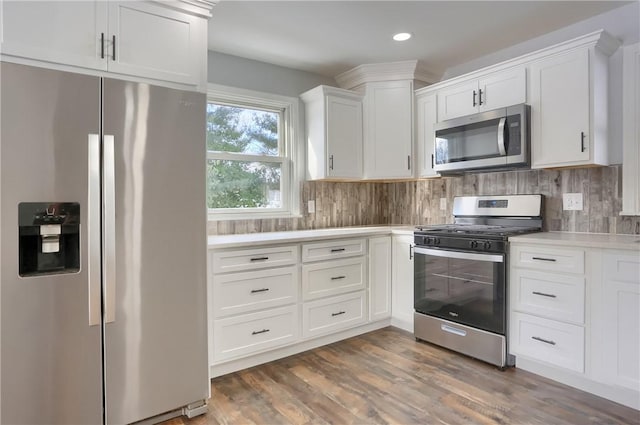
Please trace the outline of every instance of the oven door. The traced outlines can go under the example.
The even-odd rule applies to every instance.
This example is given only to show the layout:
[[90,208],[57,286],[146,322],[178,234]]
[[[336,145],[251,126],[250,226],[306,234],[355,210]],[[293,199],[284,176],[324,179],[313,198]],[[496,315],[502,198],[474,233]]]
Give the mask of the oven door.
[[414,307],[416,312],[504,335],[506,328],[506,271],[504,254],[490,254],[415,247],[414,272]]

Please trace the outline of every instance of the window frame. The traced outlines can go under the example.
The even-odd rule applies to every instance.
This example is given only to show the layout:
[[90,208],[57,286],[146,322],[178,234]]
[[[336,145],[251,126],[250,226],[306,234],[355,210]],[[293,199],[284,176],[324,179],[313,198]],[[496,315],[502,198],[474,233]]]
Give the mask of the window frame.
[[207,91],[207,104],[211,103],[270,111],[280,112],[280,116],[278,132],[279,138],[279,156],[245,154],[241,153],[206,151],[205,161],[214,160],[224,160],[254,162],[268,162],[281,164],[281,208],[221,208],[217,209],[207,208],[209,221],[300,217],[300,186],[303,173],[302,146],[300,142],[301,128],[299,109],[299,99],[297,98],[215,84],[208,84]]

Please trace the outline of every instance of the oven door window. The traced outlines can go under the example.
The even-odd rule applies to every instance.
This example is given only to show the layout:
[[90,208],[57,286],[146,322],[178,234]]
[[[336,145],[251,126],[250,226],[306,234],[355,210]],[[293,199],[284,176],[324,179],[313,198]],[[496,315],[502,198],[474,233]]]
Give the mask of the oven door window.
[[[478,260],[485,254],[469,253],[468,255],[477,259],[453,258],[442,256],[448,251],[440,250],[437,255],[416,254],[414,269],[415,310],[420,313],[441,318],[499,334],[505,334],[505,269],[504,256],[488,256],[501,258],[501,262]],[[456,254],[464,256],[464,253],[455,252]]]

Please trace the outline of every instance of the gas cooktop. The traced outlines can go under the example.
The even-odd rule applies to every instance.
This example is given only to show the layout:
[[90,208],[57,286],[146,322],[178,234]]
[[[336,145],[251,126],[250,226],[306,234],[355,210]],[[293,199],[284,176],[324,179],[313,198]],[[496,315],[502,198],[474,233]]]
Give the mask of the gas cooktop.
[[499,225],[477,224],[446,224],[442,225],[438,225],[416,226],[416,233],[421,234],[461,236],[478,237],[487,236],[507,236],[526,233],[536,232],[541,230],[539,226],[527,226]]

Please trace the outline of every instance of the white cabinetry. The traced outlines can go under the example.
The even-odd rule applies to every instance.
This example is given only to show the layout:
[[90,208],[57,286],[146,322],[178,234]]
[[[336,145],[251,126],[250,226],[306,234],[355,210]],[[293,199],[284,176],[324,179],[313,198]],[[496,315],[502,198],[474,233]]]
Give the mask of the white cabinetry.
[[414,279],[413,256],[412,252],[413,244],[413,235],[394,235],[392,247],[392,312],[391,325],[413,332],[414,328],[413,324],[414,306]]
[[590,44],[580,46],[533,62],[530,66],[530,94],[531,112],[532,168],[536,168],[593,165],[608,165],[607,142],[607,111],[608,57],[617,47],[617,43],[603,32],[598,38],[594,38]]
[[388,179],[413,177],[412,153],[413,133],[412,129],[413,117],[413,81],[386,81],[367,83],[364,87],[364,175],[366,179]]
[[580,373],[584,372],[585,355],[584,350],[584,313],[585,297],[584,250],[559,248],[553,249],[543,246],[528,246],[514,245],[511,251],[512,267],[510,273],[511,303],[512,309],[510,331],[510,352],[515,355],[535,359]]
[[602,260],[602,279],[600,284],[596,286],[592,302],[593,308],[594,334],[591,350],[594,354],[594,366],[606,383],[616,387],[632,390],[637,401],[640,397],[640,253],[628,251],[605,251]]
[[392,296],[391,292],[392,288],[392,238],[388,235],[369,239],[369,245],[368,249],[369,255],[369,320],[373,321],[390,318],[392,312],[391,303]]
[[307,178],[311,180],[320,179],[362,179],[363,167],[363,139],[362,96],[356,92],[325,86],[320,86],[304,93],[300,96],[305,104],[305,108],[307,140]]
[[116,74],[181,84],[188,87],[197,87],[203,90],[206,83],[206,51],[207,19],[212,2],[195,2],[187,9],[162,2],[129,2],[107,1],[51,2],[46,1],[26,2],[11,1],[2,3],[2,16],[3,36],[0,48],[3,60],[22,61],[48,66],[53,64],[83,68],[87,70],[105,71]]
[[524,66],[502,71],[490,73],[480,78],[464,81],[444,88],[438,91],[438,119],[442,121],[488,110],[509,106],[526,102],[526,70]]
[[624,47],[623,64],[623,165],[622,171],[623,175],[622,182],[623,198],[622,215],[640,215],[640,122],[639,118],[640,112],[640,43]]
[[[516,367],[527,370],[601,396],[640,410],[640,253],[631,235],[624,242],[629,249],[600,248],[609,244],[614,236],[573,234],[554,236],[550,234],[536,242],[511,239],[509,341],[510,353],[516,355]],[[525,236],[530,240],[536,236]]]
[[437,122],[437,97],[435,92],[429,91],[424,91],[426,89],[416,90],[415,96],[416,126],[416,147],[418,164],[417,167],[417,177],[439,177],[438,173],[434,171],[434,158],[435,136],[434,124]]

